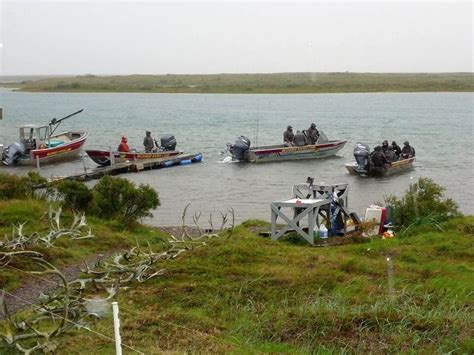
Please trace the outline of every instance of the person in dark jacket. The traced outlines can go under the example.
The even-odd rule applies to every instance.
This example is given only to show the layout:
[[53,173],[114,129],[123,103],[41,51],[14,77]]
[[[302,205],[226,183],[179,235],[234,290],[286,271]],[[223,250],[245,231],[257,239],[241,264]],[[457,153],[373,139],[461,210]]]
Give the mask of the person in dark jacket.
[[121,140],[121,142],[118,148],[118,151],[121,152],[130,152],[130,151],[129,147],[127,143],[127,139],[124,135]]
[[293,142],[295,146],[304,146],[307,144],[305,135],[301,131],[297,131],[297,133],[294,137],[294,141]]
[[380,176],[384,175],[385,171],[385,164],[387,164],[388,163],[386,158],[383,152],[382,151],[382,147],[380,146],[376,146],[373,151],[370,155],[371,168],[370,170],[373,175]]
[[384,140],[382,144],[382,151],[385,155],[388,151],[389,147],[388,141],[386,140]]
[[392,141],[392,144],[393,150],[398,160],[399,156],[400,158],[401,153],[401,149],[399,145],[394,141]]
[[283,134],[283,138],[285,146],[292,147],[290,146],[294,146],[294,137],[293,128],[290,124],[287,128],[287,129]]
[[401,156],[403,159],[407,159],[415,156],[416,155],[415,150],[409,143],[410,142],[406,141],[404,142],[404,146],[401,151]]
[[388,146],[388,148],[386,152],[384,152],[385,157],[388,163],[391,163],[396,161],[397,159],[397,157],[394,151],[392,146]]
[[151,133],[150,131],[146,131],[146,135],[144,139],[143,144],[145,148],[145,152],[147,152],[148,153],[153,151],[155,147],[153,138],[151,137]]
[[310,127],[307,131],[306,133],[307,135],[308,144],[312,145],[316,144],[317,141],[319,137],[319,132],[316,127],[315,123],[312,123]]

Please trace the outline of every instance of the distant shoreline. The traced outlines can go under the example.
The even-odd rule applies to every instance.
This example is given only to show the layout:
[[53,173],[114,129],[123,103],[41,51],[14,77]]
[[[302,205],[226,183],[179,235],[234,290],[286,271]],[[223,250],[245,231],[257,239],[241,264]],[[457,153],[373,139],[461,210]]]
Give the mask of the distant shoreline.
[[182,74],[152,75],[103,76],[88,75],[41,78],[15,77],[15,81],[0,77],[0,87],[12,88],[16,91],[29,92],[74,92],[78,93],[93,92],[150,93],[207,93],[266,94],[355,93],[407,92],[474,92],[474,73],[276,73],[274,74],[228,74],[186,75]]

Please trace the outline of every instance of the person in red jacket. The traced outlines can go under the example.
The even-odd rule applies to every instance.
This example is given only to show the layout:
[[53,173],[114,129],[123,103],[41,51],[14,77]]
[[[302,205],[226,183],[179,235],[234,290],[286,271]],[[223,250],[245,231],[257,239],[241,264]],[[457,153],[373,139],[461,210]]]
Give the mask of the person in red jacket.
[[127,143],[127,138],[123,136],[120,144],[118,148],[118,151],[121,152],[128,152],[130,151],[129,147]]

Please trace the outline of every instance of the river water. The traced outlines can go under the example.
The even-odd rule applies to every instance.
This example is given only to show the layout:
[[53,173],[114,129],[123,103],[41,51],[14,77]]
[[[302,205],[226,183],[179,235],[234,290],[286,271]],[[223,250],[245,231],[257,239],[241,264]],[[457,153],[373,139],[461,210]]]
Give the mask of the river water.
[[[173,133],[178,141],[178,148],[191,153],[202,152],[205,158],[202,163],[123,175],[135,183],[147,183],[159,191],[161,204],[148,223],[159,225],[175,225],[180,223],[182,211],[187,203],[191,203],[190,211],[202,211],[203,216],[233,207],[238,221],[254,218],[270,220],[270,202],[289,196],[291,185],[304,182],[309,175],[318,182],[350,184],[349,208],[361,214],[367,205],[383,200],[387,194],[402,194],[411,182],[421,176],[430,177],[447,188],[447,195],[456,200],[464,213],[474,214],[473,133],[473,93],[378,93],[356,94],[300,94],[294,95],[212,94],[58,93],[23,93],[6,91],[1,94],[4,117],[0,122],[0,143],[7,145],[17,138],[17,125],[23,123],[47,123],[51,117],[62,117],[81,108],[85,109],[83,113],[65,122],[62,129],[84,129],[91,133],[85,148],[116,148],[122,135],[127,135],[131,147],[141,148],[145,130],[151,130],[157,140],[162,133]],[[260,145],[279,143],[286,125],[291,124],[296,129],[306,129],[313,121],[330,139],[348,139],[347,146],[331,159],[257,164],[222,163],[223,158],[220,154],[227,142],[233,142],[241,133]],[[400,145],[407,139],[416,148],[417,156],[416,167],[400,175],[383,178],[364,178],[348,175],[343,163],[353,160],[352,151],[357,140],[373,146],[385,139],[396,140]],[[77,161],[42,167],[41,174],[47,177],[78,172],[83,169],[82,161]],[[24,173],[27,169],[1,167],[0,171]],[[87,167],[95,166],[93,162],[86,160]]]

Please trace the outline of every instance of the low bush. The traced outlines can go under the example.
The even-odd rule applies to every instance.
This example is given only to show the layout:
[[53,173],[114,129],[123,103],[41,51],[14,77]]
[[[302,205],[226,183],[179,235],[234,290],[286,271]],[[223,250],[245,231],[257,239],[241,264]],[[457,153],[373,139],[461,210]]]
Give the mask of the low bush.
[[93,193],[84,183],[76,181],[68,180],[63,180],[56,184],[57,196],[61,199],[61,203],[63,207],[78,211],[87,212],[93,199]]
[[155,190],[148,185],[141,184],[137,187],[132,183],[126,179],[122,178],[113,178],[105,175],[97,184],[93,189],[93,213],[99,217],[104,218],[121,220],[129,224],[143,217],[152,216],[150,210],[154,209],[160,205],[158,194]]
[[47,186],[47,179],[41,177],[38,173],[34,172],[30,172],[25,176],[21,177],[16,175],[6,174],[0,174],[0,200],[17,199],[30,198],[35,197],[35,193],[39,198],[44,196],[40,193],[36,192],[39,186]]
[[437,184],[430,178],[421,177],[416,183],[410,185],[404,196],[401,198],[391,195],[384,199],[389,207],[392,217],[399,226],[407,227],[420,224],[429,225],[434,225],[439,226],[440,223],[454,217],[461,216],[456,203],[453,199],[444,197],[445,188]]

